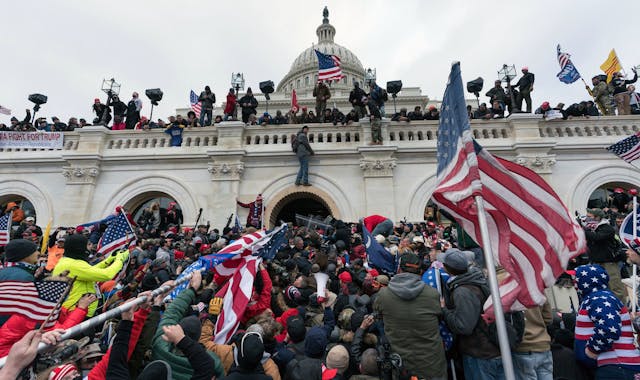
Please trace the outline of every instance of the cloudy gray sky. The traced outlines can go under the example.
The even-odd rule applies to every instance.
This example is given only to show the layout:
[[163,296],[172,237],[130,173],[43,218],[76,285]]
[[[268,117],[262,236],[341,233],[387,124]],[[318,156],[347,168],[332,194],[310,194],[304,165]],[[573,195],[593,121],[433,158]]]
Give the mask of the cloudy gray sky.
[[[406,86],[418,86],[432,98],[442,98],[450,63],[460,59],[465,82],[482,75],[490,85],[502,63],[528,66],[537,77],[533,98],[536,105],[545,100],[569,104],[589,97],[580,81],[569,86],[559,82],[555,76],[559,69],[555,51],[557,42],[569,53],[580,72],[590,82],[611,48],[615,48],[625,68],[640,64],[640,35],[634,21],[640,13],[640,0],[620,0],[614,10],[600,1],[471,1],[407,1],[357,0],[253,1],[152,0],[120,1],[67,0],[63,1],[10,1],[3,5],[0,46],[3,55],[0,61],[0,105],[11,109],[21,119],[25,108],[33,105],[27,101],[28,94],[38,92],[48,95],[50,100],[39,113],[43,116],[58,116],[65,121],[71,116],[92,118],[90,105],[95,97],[106,98],[100,90],[102,79],[113,77],[122,84],[121,97],[126,103],[132,91],[160,87],[166,95],[153,116],[166,117],[179,107],[187,107],[190,88],[199,91],[209,83],[220,100],[227,91],[232,72],[243,71],[248,85],[256,87],[258,82],[271,79],[277,84],[300,52],[317,40],[315,29],[321,23],[323,6],[329,6],[331,23],[337,30],[335,41],[353,51],[366,67],[377,67],[379,83],[400,78]],[[148,115],[150,105],[145,96],[143,114]],[[0,122],[8,122],[10,116],[0,115]]]

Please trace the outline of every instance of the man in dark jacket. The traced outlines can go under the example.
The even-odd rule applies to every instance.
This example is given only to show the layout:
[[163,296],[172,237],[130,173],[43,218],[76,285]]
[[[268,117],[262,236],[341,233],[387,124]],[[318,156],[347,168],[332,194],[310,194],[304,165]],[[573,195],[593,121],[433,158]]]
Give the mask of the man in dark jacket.
[[307,136],[309,130],[308,126],[304,126],[297,134],[297,138],[298,144],[295,152],[300,164],[300,168],[296,180],[295,185],[297,186],[301,185],[306,186],[310,186],[308,178],[308,167],[310,156],[314,155],[314,151],[310,146]]
[[248,123],[250,115],[252,114],[256,115],[257,113],[256,109],[258,106],[258,102],[253,95],[252,90],[249,86],[246,93],[238,102],[238,103],[242,109],[242,119],[245,124]]
[[324,117],[327,101],[327,100],[331,98],[331,93],[329,87],[325,83],[320,81],[316,86],[313,91],[313,95],[316,100],[316,114],[320,123],[325,122]]
[[469,379],[491,379],[504,378],[504,371],[502,365],[499,348],[489,340],[487,325],[482,317],[484,303],[490,294],[488,285],[481,271],[469,268],[469,261],[467,253],[456,249],[449,249],[437,259],[444,265],[445,271],[454,277],[447,283],[447,290],[443,307],[444,319],[451,332],[457,335],[459,353],[462,355],[465,375]]
[[127,104],[126,123],[126,129],[133,129],[140,119],[140,113],[142,106],[142,102],[137,92],[133,92],[131,100]]
[[272,378],[264,373],[263,367],[261,362],[264,352],[264,345],[261,334],[255,332],[246,332],[240,340],[238,345],[234,347],[234,357],[235,361],[234,365],[230,370],[227,376],[221,378],[228,380],[239,380],[243,379],[252,380],[269,380]]
[[626,291],[624,286],[621,281],[620,271],[617,263],[615,250],[618,245],[616,241],[615,229],[609,224],[609,220],[605,219],[605,215],[602,209],[595,208],[587,210],[587,219],[586,226],[595,225],[596,228],[584,227],[588,250],[589,262],[596,263],[605,269],[610,278],[609,287],[620,300],[624,302],[626,298]]
[[127,105],[123,102],[121,101],[117,95],[113,95],[110,102],[110,106],[113,107],[113,114],[116,116],[120,116],[124,121],[127,111]]
[[366,116],[366,111],[365,107],[367,102],[366,97],[367,99],[367,94],[360,87],[359,82],[354,82],[354,89],[350,93],[349,97],[349,101],[353,106],[356,113],[359,119],[360,119]]
[[613,95],[616,105],[618,111],[618,115],[627,115],[631,114],[630,105],[630,99],[629,92],[627,88],[627,84],[631,84],[636,82],[638,77],[637,73],[635,68],[631,68],[634,73],[634,77],[630,80],[625,80],[623,74],[619,72],[614,73],[609,86]]
[[420,274],[421,263],[417,255],[411,254],[404,254],[400,259],[400,268],[397,275],[393,277],[388,286],[380,291],[374,305],[374,309],[379,312],[383,320],[385,332],[391,346],[392,351],[399,354],[411,375],[415,375],[419,378],[434,379],[447,379],[446,361],[443,344],[438,328],[439,318],[443,315],[439,303],[439,296],[438,292],[421,281]]
[[[215,94],[211,90],[209,86],[205,86],[205,90],[201,92],[201,93],[198,99],[201,103],[200,126],[207,126],[211,125],[212,121],[212,117],[213,107],[216,101]],[[205,125],[205,115],[207,119]]]
[[518,95],[516,101],[516,108],[521,111],[523,100],[525,100],[527,105],[526,113],[531,113],[532,109],[532,102],[530,94],[533,90],[533,86],[535,78],[534,74],[528,71],[528,67],[522,67],[522,72],[523,76],[520,78],[516,84],[511,86],[512,88],[519,87]]
[[493,105],[494,101],[498,101],[502,107],[504,110],[504,108],[506,104],[506,93],[504,89],[501,85],[501,81],[500,80],[496,80],[495,82],[495,86],[488,91],[485,95],[486,96],[490,98],[490,103]]

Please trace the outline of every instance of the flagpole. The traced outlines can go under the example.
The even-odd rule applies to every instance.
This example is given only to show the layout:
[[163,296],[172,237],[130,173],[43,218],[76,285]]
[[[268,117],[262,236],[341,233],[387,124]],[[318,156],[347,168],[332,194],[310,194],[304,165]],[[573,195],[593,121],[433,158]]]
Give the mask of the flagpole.
[[[633,280],[632,285],[632,295],[631,299],[632,303],[632,314],[635,316],[637,308],[637,287],[638,283],[637,276],[637,266],[634,262],[633,266],[632,277]],[[638,219],[637,210],[637,196],[633,196],[633,238],[636,239],[637,237],[637,217]]]
[[51,311],[50,313],[42,324],[38,330],[38,332],[43,332],[43,330],[48,323],[55,312],[60,308],[62,304],[69,294],[78,276],[74,276],[67,284],[67,288],[66,289],[60,297],[56,305]]
[[494,311],[502,362],[506,380],[515,380],[515,375],[511,352],[501,300],[492,249],[490,243],[490,236],[485,211],[483,197],[477,194],[475,198],[478,214],[478,221],[480,228],[483,245],[482,246],[487,269]]

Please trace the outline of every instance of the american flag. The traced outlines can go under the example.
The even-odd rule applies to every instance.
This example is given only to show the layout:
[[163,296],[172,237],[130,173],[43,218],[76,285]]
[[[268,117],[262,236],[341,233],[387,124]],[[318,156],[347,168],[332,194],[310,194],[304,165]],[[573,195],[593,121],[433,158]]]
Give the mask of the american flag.
[[573,64],[568,53],[562,53],[561,50],[560,45],[557,45],[557,57],[561,68],[561,72],[557,74],[558,79],[562,82],[568,84],[572,83],[576,81],[581,78],[579,73]]
[[[452,68],[443,102],[438,133],[438,158],[437,185],[433,196],[435,201],[441,208],[450,213],[469,235],[483,246],[490,245],[497,264],[501,265],[509,273],[499,286],[504,309],[520,310],[545,303],[544,289],[553,285],[556,279],[566,268],[569,260],[586,249],[586,241],[583,230],[572,217],[553,189],[539,176],[532,171],[509,161],[494,157],[472,139],[466,108],[459,63],[455,63]],[[485,203],[489,234],[493,239],[487,243],[482,241],[475,199],[476,194],[483,197]],[[485,308],[491,314],[491,307],[488,303]]]
[[9,243],[11,231],[12,211],[0,217],[0,246],[4,246]]
[[628,137],[606,148],[608,150],[618,156],[625,161],[629,163],[632,163],[640,157],[640,133],[636,133],[636,134]]
[[[619,236],[622,241],[625,245],[629,246],[631,241],[635,239],[633,222],[634,216],[634,212],[630,212],[625,218],[620,226],[619,231]],[[640,231],[640,217],[636,222],[637,226],[636,231]],[[637,214],[640,210],[636,209],[636,216]]]
[[192,89],[190,93],[190,98],[191,110],[193,110],[198,118],[200,117],[201,111],[201,104],[198,96]]
[[42,324],[52,312],[54,312],[44,328],[49,328],[53,326],[58,318],[60,309],[58,302],[69,286],[68,282],[60,281],[42,281],[32,282],[10,281],[2,281],[0,284],[0,315],[7,315],[18,314]]
[[333,80],[338,81],[344,77],[341,70],[341,62],[339,57],[335,55],[331,55],[325,54],[317,50],[315,50],[318,60],[319,67],[318,76],[318,81],[331,81]]
[[113,251],[125,246],[129,243],[135,242],[136,238],[133,230],[125,213],[122,210],[111,222],[108,226],[104,234],[98,244],[98,255],[107,255]]
[[7,108],[0,105],[0,113],[7,115],[11,115],[11,110]]

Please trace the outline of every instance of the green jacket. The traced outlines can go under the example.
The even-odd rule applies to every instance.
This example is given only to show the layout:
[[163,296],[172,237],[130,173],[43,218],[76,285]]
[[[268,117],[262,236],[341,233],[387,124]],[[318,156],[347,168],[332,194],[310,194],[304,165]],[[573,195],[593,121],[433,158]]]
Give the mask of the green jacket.
[[447,368],[443,343],[439,331],[439,320],[442,316],[438,291],[423,283],[419,275],[409,273],[401,273],[393,277],[388,287],[384,288],[379,292],[373,308],[380,313],[383,319],[385,333],[391,345],[392,352],[399,353],[406,367],[412,375],[416,375],[420,378],[447,377]]
[[[52,276],[57,276],[65,270],[69,271],[69,278],[76,278],[69,295],[62,306],[68,310],[73,310],[81,297],[86,293],[96,294],[100,294],[97,283],[112,280],[120,271],[125,263],[128,259],[128,251],[124,251],[115,256],[111,256],[99,263],[93,266],[84,260],[62,257],[58,262],[52,272]],[[87,315],[88,319],[93,316],[98,304],[98,300],[89,305]]]
[[[161,319],[152,344],[153,360],[162,360],[167,362],[171,366],[173,373],[173,379],[180,380],[190,380],[193,374],[193,370],[187,358],[178,354],[173,344],[162,339],[163,331],[162,326],[177,325],[185,315],[189,309],[191,304],[195,303],[196,299],[196,294],[193,289],[189,288],[179,294],[166,309]],[[224,376],[224,370],[221,362],[219,358],[215,353],[208,351],[209,355],[215,360],[215,371],[217,379]]]

